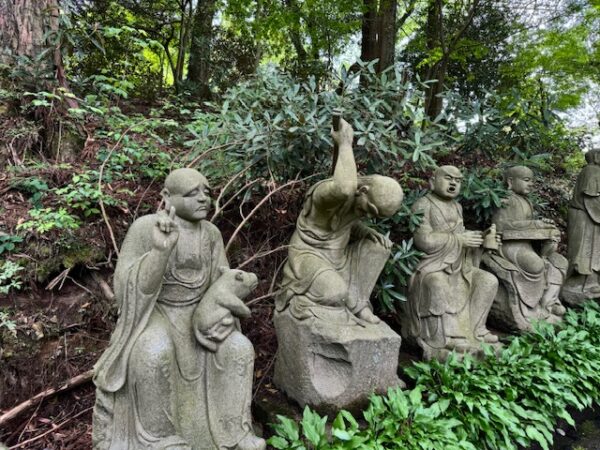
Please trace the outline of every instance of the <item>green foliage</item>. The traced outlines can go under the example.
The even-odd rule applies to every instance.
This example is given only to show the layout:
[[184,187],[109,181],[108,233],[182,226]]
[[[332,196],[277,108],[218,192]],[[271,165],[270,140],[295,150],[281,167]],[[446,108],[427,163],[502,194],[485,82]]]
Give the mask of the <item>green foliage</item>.
[[5,252],[9,253],[14,251],[16,245],[22,242],[23,238],[19,236],[15,236],[6,234],[0,234],[0,255]]
[[406,301],[406,297],[403,292],[403,288],[407,287],[410,278],[422,255],[422,253],[413,247],[413,239],[408,240],[404,240],[399,244],[395,244],[392,248],[392,256],[386,263],[377,283],[377,297],[384,310],[391,311],[396,311],[395,304],[398,301]]
[[[314,78],[300,84],[292,78],[272,68],[261,70],[257,76],[231,89],[224,95],[222,106],[212,105],[218,113],[197,112],[193,123],[188,126],[188,131],[195,137],[186,143],[192,150],[187,158],[194,159],[210,153],[210,161],[201,160],[201,169],[212,179],[221,179],[252,165],[252,170],[246,171],[246,179],[273,178],[278,181],[320,173],[327,174],[331,161],[332,140],[330,136],[331,120],[334,108],[342,108],[344,118],[354,126],[356,141],[354,152],[358,163],[368,173],[390,173],[403,167],[408,159],[420,167],[431,167],[436,150],[447,144],[448,129],[439,122],[431,123],[425,116],[420,100],[420,92],[401,82],[401,76],[388,71],[379,77],[374,74],[374,64],[363,67],[363,73],[369,80],[369,89],[360,86],[348,87],[341,96],[331,91],[320,91]],[[354,86],[359,74],[349,75],[345,71],[342,75],[347,86]]]
[[5,329],[14,337],[16,337],[17,331],[16,329],[17,325],[14,321],[10,319],[10,315],[5,311],[0,311],[0,330]]
[[41,207],[41,200],[46,193],[48,192],[49,188],[46,182],[36,177],[28,177],[26,178],[16,178],[12,181],[11,186],[16,189],[29,195],[31,195],[29,199],[32,205],[36,208]]
[[[600,401],[600,306],[591,301],[579,312],[571,310],[566,314],[564,323],[555,327],[545,323],[538,323],[533,332],[512,339],[498,355],[489,346],[479,361],[468,355],[459,359],[454,353],[443,363],[436,360],[415,363],[404,371],[417,385],[410,393],[392,388],[385,397],[373,396],[364,415],[367,426],[360,428],[350,414],[343,411],[336,421],[350,424],[351,433],[342,436],[333,429],[331,437],[324,435],[324,419],[314,413],[304,415],[302,434],[295,422],[279,416],[280,423],[273,426],[275,434],[268,442],[276,448],[319,449],[449,449],[516,450],[520,448],[530,448],[535,442],[546,450],[552,447],[554,426],[559,418],[571,425],[575,423],[566,409],[572,407],[580,410]],[[310,440],[304,430],[306,421],[310,423],[318,438],[311,434]]]
[[[99,190],[97,181],[99,174],[96,170],[89,170],[78,174],[73,175],[71,183],[61,188],[54,190],[55,194],[59,195],[62,201],[71,208],[76,209],[80,209],[83,213],[84,217],[86,217],[100,213],[99,206],[100,199],[106,205],[115,206],[123,203],[113,197]],[[69,226],[65,227],[58,226],[58,228],[70,228]]]
[[552,158],[559,159],[580,151],[575,135],[567,130],[552,109],[551,98],[547,95],[543,97],[524,97],[518,91],[514,90],[504,95],[489,94],[482,100],[467,104],[458,99],[453,105],[457,115],[466,119],[466,129],[463,147],[463,152],[483,152],[491,157],[547,171],[552,170]]
[[22,286],[22,282],[19,273],[24,269],[19,264],[9,260],[5,260],[0,267],[0,294],[8,294],[10,290],[19,290]]
[[56,228],[66,230],[74,230],[79,228],[81,224],[78,218],[68,213],[67,209],[62,207],[57,210],[54,210],[48,207],[48,208],[31,209],[28,213],[31,218],[32,219],[17,225],[17,230],[22,230],[34,232],[40,234],[44,234]]
[[502,180],[497,178],[493,177],[490,171],[475,169],[467,174],[463,180],[460,197],[460,202],[466,211],[465,215],[469,215],[473,214],[477,224],[484,226],[488,224],[494,211],[502,206],[502,199],[508,197],[509,191],[505,186]]

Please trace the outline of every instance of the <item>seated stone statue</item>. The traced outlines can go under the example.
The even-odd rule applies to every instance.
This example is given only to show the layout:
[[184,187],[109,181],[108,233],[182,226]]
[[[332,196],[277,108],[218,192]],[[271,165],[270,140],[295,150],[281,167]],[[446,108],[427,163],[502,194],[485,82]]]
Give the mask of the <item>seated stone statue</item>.
[[587,152],[585,156],[587,164],[578,175],[569,207],[567,232],[568,240],[568,253],[567,257],[569,264],[567,278],[562,291],[563,300],[568,304],[577,305],[590,298],[600,298],[600,149],[594,149]]
[[358,177],[352,149],[353,130],[346,122],[339,132],[334,132],[334,138],[339,144],[339,155],[332,178],[324,180],[312,186],[308,192],[293,235],[290,242],[288,261],[284,267],[280,294],[276,300],[276,309],[281,311],[289,307],[293,316],[300,320],[310,317],[319,317],[327,320],[345,322],[354,320],[354,316],[364,321],[376,323],[380,320],[373,314],[369,299],[378,277],[389,256],[392,243],[389,239],[361,222],[362,217],[390,217],[398,210],[403,199],[403,193],[399,184],[392,178],[378,175]]
[[492,219],[502,237],[502,244],[498,251],[486,252],[483,259],[484,264],[502,281],[490,316],[502,326],[510,329],[529,330],[533,320],[544,320],[554,323],[559,322],[566,309],[560,304],[559,295],[566,274],[567,260],[557,252],[557,245],[560,240],[560,232],[550,219],[534,219],[534,209],[527,196],[532,190],[535,175],[528,167],[516,166],[506,170],[505,178],[511,194],[505,201],[503,207],[496,211]]
[[422,221],[414,236],[415,247],[424,253],[409,283],[409,291],[403,330],[404,335],[414,339],[423,350],[425,359],[435,358],[444,359],[452,349],[461,352],[478,352],[481,342],[495,344],[499,339],[486,328],[486,320],[498,287],[498,281],[493,275],[477,268],[478,253],[484,241],[482,232],[465,230],[461,205],[454,199],[459,195],[462,179],[462,173],[454,166],[442,166],[436,170],[430,183],[431,192],[416,201],[412,208],[414,212],[423,212]]
[[[109,345],[95,367],[96,401],[93,418],[93,449],[129,450],[144,449],[197,450],[214,449],[263,450],[267,443],[253,434],[250,411],[254,356],[253,345],[239,330],[239,322],[235,316],[247,315],[247,310],[233,299],[219,299],[220,309],[232,303],[231,314],[222,313],[206,327],[194,313],[204,298],[204,294],[232,296],[245,293],[255,285],[255,278],[248,277],[235,282],[240,285],[247,278],[244,289],[219,283],[218,290],[209,290],[226,273],[230,277],[221,235],[217,228],[205,219],[210,205],[207,179],[194,169],[177,169],[168,176],[162,192],[167,211],[141,217],[132,224],[122,246],[114,276],[115,294],[119,304],[120,315]],[[201,333],[201,339],[195,339],[195,333]]]
[[275,382],[302,405],[309,404],[315,407],[330,405],[333,409],[347,406],[358,399],[366,399],[373,390],[385,391],[387,387],[401,383],[396,374],[400,337],[373,314],[369,298],[379,275],[389,257],[391,245],[389,239],[362,223],[361,219],[369,217],[390,217],[398,210],[403,199],[403,193],[399,184],[391,178],[377,175],[358,177],[352,148],[353,129],[341,119],[339,131],[331,132],[340,150],[332,177],[317,183],[309,189],[289,247],[289,256],[284,268],[274,318],[279,344],[275,368]]

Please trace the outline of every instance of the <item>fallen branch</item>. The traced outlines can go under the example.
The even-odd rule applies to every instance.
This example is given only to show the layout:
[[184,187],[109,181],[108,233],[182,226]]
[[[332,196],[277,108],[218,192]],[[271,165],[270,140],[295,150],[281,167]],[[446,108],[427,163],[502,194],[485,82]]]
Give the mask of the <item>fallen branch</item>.
[[99,287],[102,292],[104,297],[111,303],[115,301],[115,296],[113,291],[108,283],[96,272],[92,270],[91,275],[93,280]]
[[12,408],[0,416],[0,428],[8,422],[14,419],[40,402],[47,398],[74,388],[87,383],[93,379],[93,370],[89,370],[68,380],[61,386],[57,388],[51,388],[42,392]]
[[42,438],[51,433],[55,432],[62,427],[77,418],[93,409],[93,407],[89,407],[70,417],[66,419],[62,422],[54,426],[49,430],[41,434],[29,439],[10,447],[9,446],[9,450],[17,449],[36,441]]

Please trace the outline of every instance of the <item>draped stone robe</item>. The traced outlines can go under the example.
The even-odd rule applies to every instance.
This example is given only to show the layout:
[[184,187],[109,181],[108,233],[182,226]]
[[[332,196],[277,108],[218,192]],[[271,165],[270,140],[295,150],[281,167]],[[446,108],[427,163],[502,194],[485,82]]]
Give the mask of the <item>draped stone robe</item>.
[[115,273],[115,293],[120,309],[120,315],[108,347],[96,365],[94,381],[97,387],[97,400],[94,412],[94,448],[115,450],[162,449],[169,445],[190,445],[193,450],[232,449],[251,429],[250,409],[254,354],[252,345],[239,331],[235,331],[219,344],[216,352],[209,352],[195,340],[192,325],[192,315],[206,290],[220,275],[219,267],[228,265],[220,232],[208,221],[200,221],[195,230],[180,229],[179,239],[171,255],[160,288],[155,292],[144,294],[139,287],[142,263],[151,249],[151,237],[158,215],[147,215],[132,224],[122,247]]

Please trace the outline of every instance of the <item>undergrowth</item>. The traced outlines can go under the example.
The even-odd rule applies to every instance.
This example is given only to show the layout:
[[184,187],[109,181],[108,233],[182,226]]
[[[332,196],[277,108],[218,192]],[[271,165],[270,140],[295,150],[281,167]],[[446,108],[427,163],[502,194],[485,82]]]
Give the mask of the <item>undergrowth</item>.
[[326,418],[306,408],[300,424],[278,415],[279,423],[272,425],[275,434],[268,442],[277,449],[319,450],[364,449],[442,449],[516,450],[519,445],[528,448],[535,443],[548,450],[553,441],[553,433],[558,419],[564,419],[570,426],[575,424],[567,408],[582,410],[600,401],[600,306],[590,301],[582,311],[569,311],[561,325],[555,327],[545,323],[538,323],[533,332],[511,339],[498,357],[489,347],[481,360],[469,356],[459,359],[453,355],[445,362],[433,361],[415,363],[404,371],[416,386],[410,392],[391,388],[386,396],[373,395],[363,416],[365,424],[362,428],[348,411],[341,411],[333,422],[330,435],[326,430]]

